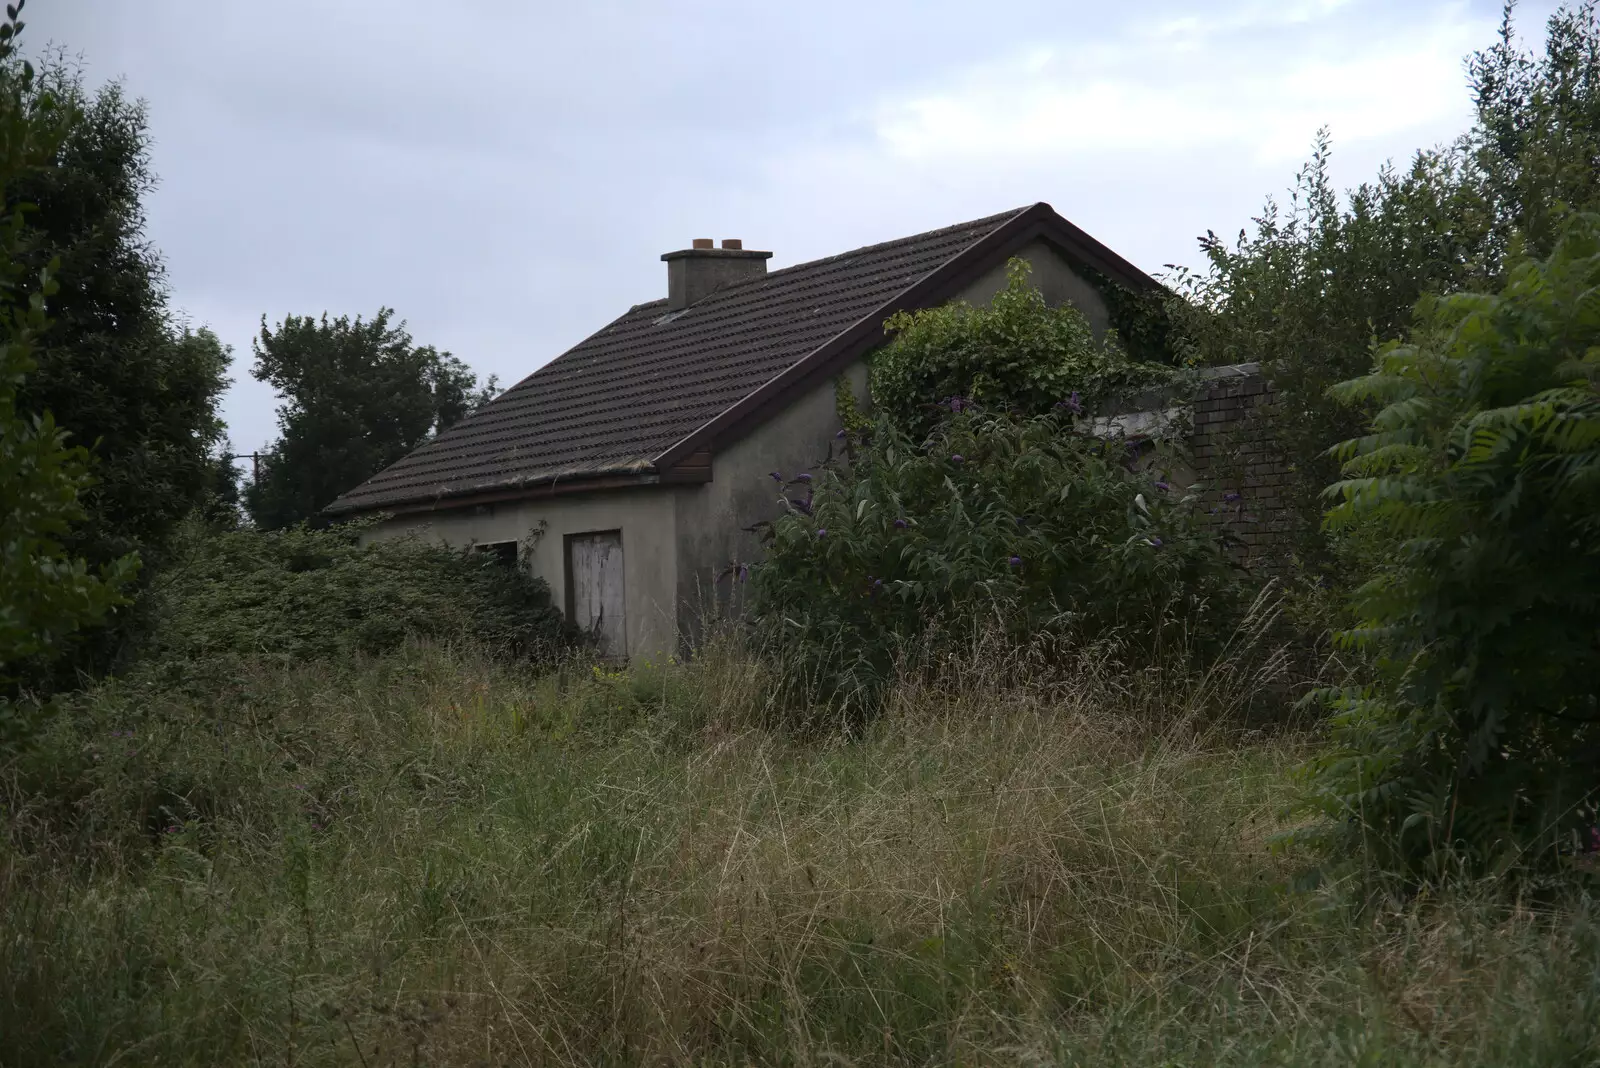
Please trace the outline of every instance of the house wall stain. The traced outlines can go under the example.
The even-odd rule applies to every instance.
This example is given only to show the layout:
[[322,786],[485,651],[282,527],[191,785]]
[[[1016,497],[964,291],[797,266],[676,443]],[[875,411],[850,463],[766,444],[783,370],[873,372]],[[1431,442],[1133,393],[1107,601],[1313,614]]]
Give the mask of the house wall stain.
[[[813,472],[839,449],[836,435],[840,427],[832,380],[816,385],[761,426],[714,454],[712,482],[679,489],[678,520],[678,586],[680,591],[679,628],[686,644],[692,645],[714,621],[741,611],[743,585],[739,580],[738,566],[755,562],[761,557],[760,538],[748,528],[783,513],[785,485],[771,477],[777,471],[786,481],[803,472]],[[859,398],[866,395],[867,366],[859,360],[843,373]],[[793,497],[805,497],[803,488],[791,485],[787,492]]]

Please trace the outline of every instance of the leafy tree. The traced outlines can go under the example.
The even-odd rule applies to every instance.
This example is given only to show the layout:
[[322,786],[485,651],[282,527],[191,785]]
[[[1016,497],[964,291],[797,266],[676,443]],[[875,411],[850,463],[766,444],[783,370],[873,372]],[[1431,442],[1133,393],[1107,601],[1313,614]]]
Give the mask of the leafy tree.
[[382,308],[370,321],[289,316],[274,330],[263,319],[251,374],[274,387],[285,400],[278,410],[280,438],[261,459],[259,477],[246,492],[247,509],[257,525],[271,530],[315,518],[324,506],[458,421],[494,393],[494,379],[480,389],[474,374],[459,360],[430,346],[415,346],[403,323],[391,324],[392,309]]
[[32,271],[55,261],[60,288],[49,303],[54,325],[37,352],[38,367],[18,392],[19,409],[34,413],[48,412],[94,455],[95,485],[84,495],[85,520],[68,540],[72,549],[101,564],[137,550],[148,564],[159,564],[176,524],[206,498],[223,426],[217,410],[229,360],[228,350],[207,330],[192,330],[177,322],[169,310],[161,260],[144,236],[143,202],[156,182],[149,163],[151,142],[145,108],[114,83],[90,94],[76,68],[57,55],[47,58],[23,100],[30,115],[43,115],[37,105],[46,100],[61,101],[73,115],[45,166],[35,168],[7,189],[7,204],[36,203],[28,217],[24,261]]
[[205,494],[195,513],[197,519],[211,530],[232,530],[238,527],[243,516],[243,499],[241,490],[242,472],[230,441],[211,462]]
[[893,340],[873,357],[871,390],[874,406],[912,434],[924,432],[937,421],[937,403],[960,397],[1030,415],[1046,413],[1058,402],[1076,397],[1075,404],[1092,407],[1114,396],[1170,377],[1170,367],[1132,361],[1114,334],[1098,339],[1084,315],[1069,303],[1052,307],[1028,280],[1029,264],[1016,258],[1008,266],[1006,287],[986,305],[975,307],[963,302],[892,316],[885,325],[897,332]]
[[1191,361],[1208,364],[1260,363],[1277,388],[1277,403],[1259,411],[1296,477],[1285,489],[1298,536],[1292,548],[1306,562],[1337,571],[1319,527],[1322,490],[1338,469],[1324,454],[1329,445],[1358,432],[1364,413],[1331,402],[1326,391],[1370,367],[1373,338],[1398,336],[1405,329],[1422,294],[1453,288],[1493,273],[1485,258],[1489,237],[1488,218],[1476,212],[1477,199],[1461,180],[1461,163],[1451,152],[1421,152],[1406,169],[1383,168],[1375,181],[1358,187],[1343,204],[1329,177],[1330,148],[1326,135],[1321,133],[1311,161],[1299,174],[1285,210],[1272,202],[1231,247],[1211,233],[1201,243],[1209,264],[1204,274],[1180,273],[1174,281],[1191,302],[1180,311]]
[[0,192],[9,208],[0,223],[0,747],[13,746],[27,723],[16,689],[28,662],[50,655],[74,631],[99,621],[122,600],[120,591],[135,576],[139,560],[129,554],[95,570],[62,547],[74,524],[86,518],[81,498],[91,484],[86,450],[71,445],[50,413],[28,414],[19,408],[18,396],[37,367],[36,353],[40,337],[50,325],[43,302],[59,290],[51,268],[31,269],[26,261],[28,207],[10,196],[20,179],[50,165],[64,132],[74,124],[73,101],[40,89],[31,65],[13,60],[22,2],[18,0],[0,24]]
[[1322,830],[1388,865],[1430,876],[1458,869],[1501,870],[1522,862],[1555,863],[1564,847],[1587,842],[1600,785],[1600,526],[1600,214],[1571,218],[1548,260],[1520,262],[1498,295],[1463,294],[1423,300],[1411,342],[1385,346],[1374,372],[1338,388],[1339,400],[1380,406],[1369,433],[1337,448],[1346,476],[1330,490],[1337,502],[1326,520],[1333,531],[1354,529],[1375,541],[1377,570],[1354,594],[1357,623],[1339,638],[1373,665],[1370,686],[1334,691],[1334,748],[1312,766],[1313,800],[1332,821]]
[[1532,256],[1546,256],[1552,250],[1564,218],[1576,209],[1600,204],[1600,32],[1594,0],[1586,0],[1576,6],[1559,9],[1547,20],[1544,52],[1536,56],[1517,45],[1510,4],[1506,7],[1498,42],[1469,60],[1478,120],[1459,146],[1471,162],[1473,180],[1492,220],[1491,258],[1501,264],[1516,256],[1519,246]]
[[1375,342],[1403,335],[1423,294],[1498,287],[1519,246],[1543,256],[1563,213],[1595,203],[1600,190],[1600,30],[1592,0],[1551,15],[1544,52],[1536,56],[1518,46],[1508,5],[1498,44],[1471,57],[1468,64],[1477,116],[1472,128],[1452,144],[1419,152],[1405,167],[1384,166],[1376,178],[1341,197],[1329,178],[1329,140],[1321,132],[1312,160],[1299,174],[1286,206],[1272,203],[1230,244],[1211,232],[1202,242],[1206,268],[1198,272],[1179,270],[1171,280],[1187,300],[1174,303],[1185,359],[1204,364],[1259,362],[1278,386],[1279,402],[1260,411],[1296,475],[1286,501],[1298,515],[1296,553],[1314,577],[1338,583],[1353,566],[1320,526],[1322,489],[1338,472],[1326,449],[1358,433],[1369,412],[1331,400],[1328,389],[1369,369]]

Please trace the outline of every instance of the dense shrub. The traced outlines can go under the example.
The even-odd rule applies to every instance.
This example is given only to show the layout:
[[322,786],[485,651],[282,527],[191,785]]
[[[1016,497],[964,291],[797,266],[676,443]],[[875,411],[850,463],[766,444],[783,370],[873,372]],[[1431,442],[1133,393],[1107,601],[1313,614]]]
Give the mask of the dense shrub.
[[1419,872],[1553,861],[1565,847],[1588,842],[1600,764],[1600,319],[1600,215],[1576,219],[1547,260],[1517,265],[1499,295],[1462,294],[1423,301],[1412,342],[1387,346],[1373,373],[1339,388],[1343,401],[1381,405],[1372,433],[1339,446],[1345,473],[1327,522],[1333,530],[1354,529],[1379,542],[1378,570],[1354,595],[1359,624],[1340,636],[1344,645],[1371,658],[1372,685],[1336,692],[1335,749],[1313,767],[1317,804],[1346,832],[1360,833],[1368,855]]
[[950,638],[970,641],[972,628],[999,628],[1018,638],[1052,629],[1092,639],[1113,633],[1147,639],[1172,619],[1203,625],[1228,612],[1232,569],[1218,533],[1197,514],[1197,498],[1163,480],[1160,466],[1121,439],[1104,440],[1074,431],[1071,411],[1027,418],[983,411],[960,401],[925,441],[915,441],[883,417],[868,431],[851,431],[845,461],[785,481],[787,511],[767,527],[768,558],[752,570],[756,611],[817,696],[866,708],[908,655],[925,655]]
[[147,654],[157,657],[196,658],[224,654],[255,655],[295,660],[329,658],[391,650],[410,636],[470,642],[497,653],[521,656],[547,655],[568,640],[565,624],[552,604],[548,587],[524,568],[507,566],[484,554],[457,551],[415,537],[359,545],[357,525],[322,530],[295,528],[273,532],[242,530],[196,536],[185,557],[155,587],[156,619]]
[[1028,262],[1015,258],[1008,266],[1008,285],[986,305],[974,306],[963,302],[895,315],[884,324],[897,335],[872,361],[872,397],[875,407],[911,434],[925,433],[937,419],[934,403],[954,396],[1024,415],[1040,415],[1069,395],[1091,409],[1116,396],[1171,378],[1172,368],[1156,363],[1132,361],[1114,332],[1099,339],[1082,312],[1070,304],[1048,306],[1042,293],[1028,282]]

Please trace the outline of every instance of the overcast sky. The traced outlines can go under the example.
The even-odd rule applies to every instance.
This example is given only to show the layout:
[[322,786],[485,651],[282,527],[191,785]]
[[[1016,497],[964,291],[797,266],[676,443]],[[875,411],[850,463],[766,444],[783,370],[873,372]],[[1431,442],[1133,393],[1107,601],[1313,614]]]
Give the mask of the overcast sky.
[[[249,377],[250,341],[263,314],[367,314],[392,305],[419,342],[439,345],[509,386],[634,304],[666,295],[662,254],[704,235],[773,251],[772,269],[1042,200],[1151,273],[1168,263],[1196,263],[1196,234],[1237,232],[1267,196],[1287,187],[1320,125],[1333,129],[1335,174],[1344,186],[1464,129],[1470,112],[1462,59],[1494,38],[1499,0],[986,0],[822,0],[772,5],[739,0],[530,3],[507,0],[278,0],[29,0],[27,40],[81,53],[91,82],[117,79],[148,102],[160,188],[149,203],[149,236],[166,256],[175,306],[235,348],[226,412],[235,446],[247,452],[276,436],[273,394]],[[1522,30],[1536,35],[1555,0],[1520,6]]]

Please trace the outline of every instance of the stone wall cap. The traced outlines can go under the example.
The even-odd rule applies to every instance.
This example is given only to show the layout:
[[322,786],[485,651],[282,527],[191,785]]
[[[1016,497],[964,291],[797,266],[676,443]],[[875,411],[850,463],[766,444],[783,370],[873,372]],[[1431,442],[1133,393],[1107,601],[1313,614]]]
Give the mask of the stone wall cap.
[[1255,376],[1261,373],[1260,365],[1256,362],[1243,363],[1200,368],[1195,372],[1201,380],[1206,381],[1222,378]]

